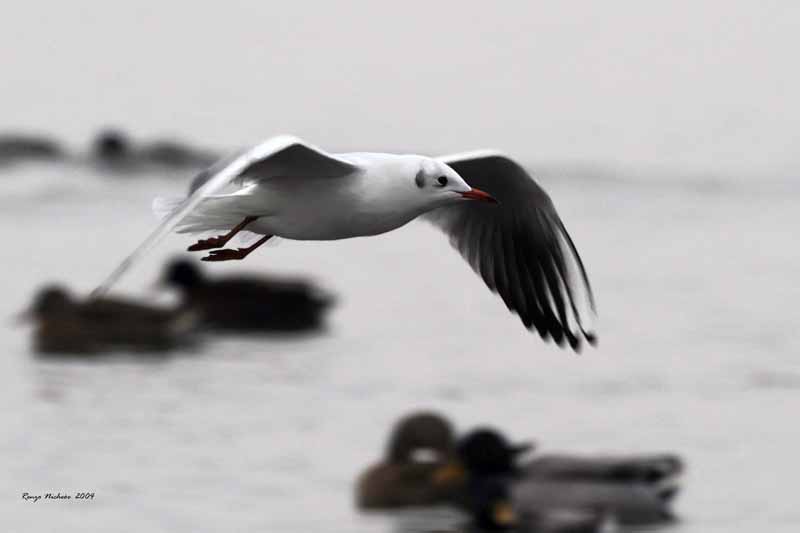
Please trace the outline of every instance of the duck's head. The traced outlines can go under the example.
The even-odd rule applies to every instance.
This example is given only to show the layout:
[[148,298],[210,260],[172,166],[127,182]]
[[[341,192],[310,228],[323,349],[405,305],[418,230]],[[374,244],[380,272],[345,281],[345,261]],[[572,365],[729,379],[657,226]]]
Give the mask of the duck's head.
[[203,282],[203,274],[197,266],[188,260],[178,259],[172,261],[165,267],[163,275],[160,281],[163,285],[176,287],[182,289],[191,289],[200,286]]
[[532,443],[526,442],[512,445],[500,432],[490,428],[478,428],[464,436],[458,443],[457,452],[458,457],[468,472],[477,476],[500,476],[517,474],[519,456],[529,451],[534,447]]
[[34,298],[33,302],[29,308],[18,315],[18,320],[22,322],[37,319],[52,317],[68,311],[73,304],[73,300],[68,292],[63,286],[57,285],[47,285],[39,290]]
[[432,412],[418,412],[406,416],[397,422],[389,438],[386,455],[389,462],[396,463],[421,462],[442,462],[452,456],[455,449],[455,438],[452,426],[442,415]]
[[130,142],[127,136],[123,131],[114,129],[105,129],[97,134],[94,140],[94,152],[97,157],[104,160],[116,160],[121,159],[129,155],[130,151]]

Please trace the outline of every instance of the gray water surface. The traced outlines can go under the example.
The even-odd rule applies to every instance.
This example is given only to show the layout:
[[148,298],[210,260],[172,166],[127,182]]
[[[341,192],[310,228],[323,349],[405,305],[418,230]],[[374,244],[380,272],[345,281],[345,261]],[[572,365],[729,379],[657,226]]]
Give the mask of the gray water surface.
[[[341,298],[327,334],[295,339],[209,338],[201,349],[146,363],[125,354],[98,362],[51,362],[32,357],[27,330],[4,324],[0,338],[0,396],[3,432],[0,436],[0,515],[5,531],[161,532],[262,531],[294,532],[431,530],[458,519],[449,514],[361,515],[352,506],[353,481],[361,469],[378,458],[391,423],[413,408],[436,408],[453,417],[459,429],[489,422],[519,439],[534,438],[542,449],[611,452],[676,450],[686,457],[690,469],[677,508],[683,519],[674,532],[796,532],[800,523],[795,491],[800,434],[795,424],[800,388],[796,307],[800,256],[795,245],[799,191],[790,183],[765,184],[705,181],[641,182],[548,175],[543,179],[582,253],[598,299],[600,346],[577,356],[544,343],[523,329],[433,228],[418,222],[386,236],[329,243],[290,242],[261,250],[239,265],[213,265],[213,273],[255,272],[309,275]],[[37,286],[58,279],[80,292],[91,290],[155,225],[149,207],[152,196],[180,192],[186,179],[149,176],[114,179],[80,167],[26,166],[4,171],[0,200],[3,282],[0,316],[9,317],[27,304]],[[186,248],[188,237],[172,236],[116,288],[120,294],[146,295],[164,260]],[[21,493],[94,491],[94,501],[22,502]]]

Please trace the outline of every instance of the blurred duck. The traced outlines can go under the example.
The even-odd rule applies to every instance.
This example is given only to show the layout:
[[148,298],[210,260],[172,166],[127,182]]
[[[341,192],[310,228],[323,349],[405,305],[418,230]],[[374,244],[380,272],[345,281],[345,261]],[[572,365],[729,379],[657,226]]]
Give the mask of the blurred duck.
[[685,468],[681,458],[673,454],[665,453],[663,454],[607,455],[589,456],[558,454],[542,455],[533,459],[522,468],[522,475],[527,478],[559,480],[587,481],[603,481],[621,483],[639,483],[649,485],[656,489],[665,497],[673,497],[679,490],[679,478]]
[[469,506],[471,492],[480,492],[482,485],[488,483],[506,483],[513,508],[517,513],[540,513],[552,510],[572,510],[592,512],[612,516],[622,525],[645,525],[665,523],[674,520],[671,504],[678,490],[676,476],[684,469],[681,460],[673,455],[589,458],[563,455],[539,458],[528,465],[520,465],[518,458],[524,447],[510,445],[499,432],[489,429],[478,429],[465,436],[458,444],[458,456],[468,475],[468,488],[461,504]]
[[71,353],[96,354],[113,349],[121,349],[148,352],[159,352],[168,350],[186,342],[186,335],[197,323],[199,316],[197,312],[189,309],[179,310],[160,309],[118,299],[104,298],[77,301],[62,286],[52,285],[40,290],[29,310],[22,314],[22,318],[35,321],[36,325],[34,336],[36,350],[44,354]]
[[96,136],[93,144],[92,155],[100,164],[120,170],[137,170],[145,166],[156,166],[169,167],[174,169],[189,168],[203,168],[208,166],[218,159],[219,155],[206,151],[197,149],[176,141],[168,140],[157,140],[137,147],[122,130],[107,129],[102,131]]
[[179,290],[186,304],[201,311],[206,324],[212,328],[245,332],[299,332],[320,329],[323,325],[324,315],[333,303],[333,298],[324,294],[311,283],[303,280],[278,280],[265,277],[242,276],[208,279],[195,264],[185,260],[176,260],[167,265],[161,283]]
[[408,415],[397,422],[390,435],[384,458],[363,472],[359,477],[356,489],[356,504],[363,509],[392,509],[415,506],[431,506],[451,502],[456,491],[460,490],[463,477],[460,472],[453,473],[451,463],[455,449],[455,439],[452,427],[446,419],[437,413],[419,412]]
[[16,163],[24,161],[39,160],[54,160],[64,157],[65,153],[60,145],[55,141],[45,137],[20,134],[0,134],[0,164],[5,163]]

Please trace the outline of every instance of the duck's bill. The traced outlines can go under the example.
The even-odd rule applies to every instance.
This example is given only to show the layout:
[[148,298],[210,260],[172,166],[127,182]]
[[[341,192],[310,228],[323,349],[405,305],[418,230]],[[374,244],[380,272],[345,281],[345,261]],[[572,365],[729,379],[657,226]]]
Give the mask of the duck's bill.
[[500,502],[492,505],[492,517],[495,523],[504,526],[511,526],[516,525],[517,521],[516,513],[510,503],[506,502]]
[[463,481],[466,476],[465,470],[460,463],[453,461],[445,464],[438,468],[433,474],[433,483],[436,485],[446,485]]
[[478,189],[473,188],[469,191],[463,192],[460,193],[463,198],[471,200],[476,200],[495,204],[499,203],[494,197],[487,193]]
[[511,447],[509,451],[515,456],[523,455],[532,451],[536,448],[535,443],[527,441],[515,444]]

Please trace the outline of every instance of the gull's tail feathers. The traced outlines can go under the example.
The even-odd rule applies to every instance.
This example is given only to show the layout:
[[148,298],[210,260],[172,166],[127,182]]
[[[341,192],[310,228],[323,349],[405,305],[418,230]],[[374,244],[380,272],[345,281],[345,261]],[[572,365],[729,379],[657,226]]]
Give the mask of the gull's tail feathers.
[[[176,229],[176,233],[188,233],[204,235],[208,237],[227,232],[232,227],[237,225],[245,215],[233,217],[227,214],[214,214],[221,206],[221,202],[206,202],[200,204],[197,211],[186,218]],[[154,213],[159,220],[164,220],[179,208],[185,198],[165,197],[158,197],[153,202],[152,208]],[[265,235],[241,229],[229,243],[228,247],[249,247]],[[281,239],[274,235],[264,245],[264,247],[273,247],[278,245]],[[207,203],[211,209],[202,209]],[[213,197],[212,200],[218,200],[223,197]]]
[[[309,150],[317,157],[313,161],[321,158],[330,165],[334,166],[342,173],[351,172],[356,168],[347,163],[336,159],[304,144],[295,137],[284,135],[271,138],[232,157],[223,159],[211,167],[202,178],[193,182],[189,196],[172,210],[168,216],[162,220],[158,227],[93,291],[91,297],[97,297],[106,293],[127,270],[177,227],[181,226],[186,218],[207,199],[218,193],[249,168],[257,164],[266,164],[273,157],[299,145],[302,156]],[[158,204],[165,209],[168,203]]]
[[[248,210],[240,205],[242,197],[235,195],[220,195],[206,198],[196,207],[194,211],[185,216],[175,228],[176,233],[196,233],[226,231],[240,223],[244,217],[249,216]],[[152,208],[156,217],[163,221],[177,211],[186,199],[182,198],[158,197],[153,201]]]

